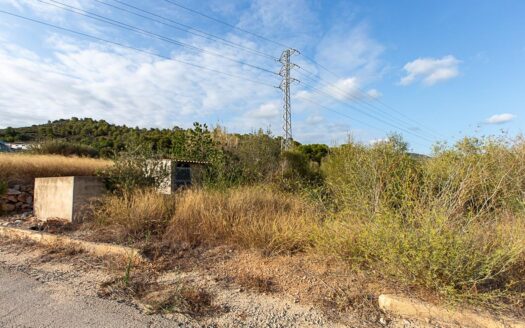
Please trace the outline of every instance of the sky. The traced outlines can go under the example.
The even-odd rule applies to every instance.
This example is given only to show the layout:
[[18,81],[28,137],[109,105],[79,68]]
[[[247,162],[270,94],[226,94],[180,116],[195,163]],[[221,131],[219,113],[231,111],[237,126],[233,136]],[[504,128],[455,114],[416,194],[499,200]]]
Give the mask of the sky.
[[425,1],[355,0],[150,0],[0,0],[0,128],[26,126],[63,118],[90,117],[122,125],[159,128],[190,127],[196,121],[213,126],[220,125],[230,132],[247,133],[263,129],[282,136],[283,93],[279,88],[281,63],[277,60],[288,47],[299,51],[290,58],[293,64],[291,94],[293,138],[302,143],[342,144],[350,138],[369,144],[383,140],[392,133],[399,133],[408,141],[413,151],[427,154],[436,141],[452,143],[464,136],[517,135],[522,133],[525,115],[525,2],[520,0],[429,0]]

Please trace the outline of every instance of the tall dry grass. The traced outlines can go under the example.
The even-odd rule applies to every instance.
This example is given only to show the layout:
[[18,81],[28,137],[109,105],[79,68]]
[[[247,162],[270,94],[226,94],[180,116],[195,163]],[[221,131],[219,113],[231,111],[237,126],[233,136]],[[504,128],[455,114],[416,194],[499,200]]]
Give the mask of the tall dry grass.
[[111,161],[87,158],[68,157],[56,155],[11,154],[0,154],[0,181],[5,181],[23,183],[32,183],[35,177],[78,176],[88,176],[93,175],[98,171],[106,168],[112,165]]
[[106,196],[102,204],[94,209],[94,222],[97,226],[108,229],[105,236],[100,236],[123,242],[131,242],[148,239],[164,234],[174,212],[175,206],[175,198],[169,195],[164,195],[158,194],[155,190],[147,189],[144,190],[138,189],[133,191],[125,191],[121,194],[110,194]]
[[142,241],[146,238],[155,238],[176,248],[182,244],[196,246],[236,245],[245,248],[259,249],[269,253],[291,253],[303,250],[310,246],[309,233],[318,218],[317,211],[298,197],[283,193],[267,187],[240,187],[225,191],[196,189],[184,190],[173,196],[158,195],[154,190],[139,190],[125,192],[123,196],[108,195],[100,208],[95,211],[95,223],[110,230],[114,238],[123,241]]
[[233,244],[246,248],[259,249],[269,253],[290,253],[304,250],[310,245],[309,236],[311,230],[319,216],[315,208],[306,203],[299,197],[278,191],[269,187],[257,186],[255,187],[241,187],[226,191],[208,190],[188,190],[181,193],[178,197],[175,212],[167,230],[166,237],[174,243],[184,241],[194,245],[199,244],[215,245],[224,244]]

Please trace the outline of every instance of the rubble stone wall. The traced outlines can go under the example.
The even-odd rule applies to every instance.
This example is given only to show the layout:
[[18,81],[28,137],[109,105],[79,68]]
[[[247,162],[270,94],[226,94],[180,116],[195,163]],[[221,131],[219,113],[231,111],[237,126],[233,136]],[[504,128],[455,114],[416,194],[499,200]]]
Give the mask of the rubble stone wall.
[[12,213],[29,212],[33,210],[34,188],[32,185],[22,185],[18,184],[10,186],[5,194],[0,196],[0,212],[8,213]]

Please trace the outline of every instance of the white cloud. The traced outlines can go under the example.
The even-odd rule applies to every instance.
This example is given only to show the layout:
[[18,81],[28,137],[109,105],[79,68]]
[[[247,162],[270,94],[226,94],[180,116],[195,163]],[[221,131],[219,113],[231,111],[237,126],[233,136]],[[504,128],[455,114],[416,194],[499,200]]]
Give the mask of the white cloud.
[[[168,127],[175,125],[188,126],[196,120],[211,123],[218,118],[228,120],[245,108],[255,108],[269,99],[279,96],[276,89],[259,85],[190,67],[174,61],[153,57],[125,49],[62,39],[53,50],[53,55],[45,57],[11,44],[0,44],[0,84],[2,88],[0,95],[0,127],[36,124],[55,119],[71,117],[91,117],[129,125]],[[255,80],[266,81],[269,77],[211,56],[179,53],[175,59],[198,62],[202,65]],[[228,55],[236,56],[233,51]]]
[[[0,128],[8,126],[24,126],[67,117],[91,117],[129,126],[154,127],[190,126],[195,121],[211,124],[219,122],[231,131],[246,132],[263,127],[272,127],[277,134],[281,134],[282,118],[281,93],[276,89],[198,69],[176,62],[101,43],[86,42],[73,37],[56,36],[45,29],[21,31],[7,25],[6,31],[0,31],[0,86]],[[322,32],[315,6],[321,6],[306,0],[255,0],[251,2],[217,9],[223,15],[239,18],[238,26],[300,48],[310,44],[318,45],[312,57],[343,76],[336,83],[337,87],[352,95],[378,72],[383,46],[369,37],[365,25],[353,26],[339,23],[318,42],[310,42]],[[159,42],[143,41],[134,35],[59,11],[58,8],[37,6],[35,0],[0,0],[0,4],[14,5],[22,12],[33,11],[36,16],[62,21],[63,25],[108,39],[119,38],[124,43],[139,47],[149,47],[148,51],[170,53],[174,59],[190,62],[272,85],[278,85],[278,78],[208,54],[198,54],[167,46]],[[302,142],[344,142],[349,132],[356,132],[341,118],[330,124],[331,118],[316,105],[307,106],[302,100],[314,100],[332,108],[336,100],[320,97],[294,84],[293,119],[294,138]],[[276,71],[280,68],[278,63],[207,40],[189,37],[183,41],[204,49]],[[221,34],[229,29],[219,29],[213,32],[233,42],[278,56],[281,48],[241,33]],[[21,48],[18,38],[22,32],[33,32],[31,45]],[[77,7],[88,8],[92,0],[72,0],[67,3]],[[316,65],[302,63],[300,55],[293,58],[303,67],[316,72]],[[92,10],[100,11],[105,9],[94,6]],[[328,92],[321,84],[315,86]]]
[[249,116],[256,119],[270,119],[278,117],[281,111],[281,105],[277,102],[272,101],[264,104],[259,107],[253,111],[249,112]]
[[319,24],[317,16],[315,12],[311,7],[311,2],[307,0],[253,0],[250,4],[250,8],[241,15],[238,25],[240,27],[257,33],[295,47],[300,48],[310,40],[313,34],[317,32],[317,28]]
[[325,121],[325,119],[323,116],[317,115],[311,115],[307,117],[305,121],[307,124],[316,125],[321,123]]
[[515,117],[515,115],[508,113],[504,113],[502,114],[497,114],[490,117],[484,121],[488,124],[501,124],[506,123],[512,121]]
[[[384,47],[378,42],[369,36],[368,28],[365,24],[361,24],[351,27],[347,23],[334,26],[324,37],[317,47],[317,51],[316,60],[340,75],[345,76],[357,76],[362,80],[369,80],[379,74],[381,63],[380,57],[384,51]],[[327,77],[333,78],[333,76],[327,75]]]
[[[38,16],[54,21],[63,21],[66,15],[65,11],[57,6],[53,5],[46,4],[33,0],[0,0],[0,4],[6,4],[11,6],[15,8],[19,11],[30,11]],[[67,5],[79,8],[87,8],[86,1],[73,0],[69,0],[65,2]]]
[[400,81],[400,85],[408,85],[420,80],[426,85],[433,85],[436,83],[446,81],[459,75],[459,67],[460,61],[450,54],[439,59],[433,58],[419,58],[411,62],[407,63],[404,67],[406,74]]
[[368,89],[367,95],[372,98],[376,99],[381,97],[382,95],[382,93],[376,89],[370,89],[369,91]]
[[348,99],[352,99],[359,96],[359,88],[358,81],[356,77],[348,77],[350,78],[341,79],[335,82],[333,87],[326,87],[325,90],[327,92],[337,99],[341,100]]

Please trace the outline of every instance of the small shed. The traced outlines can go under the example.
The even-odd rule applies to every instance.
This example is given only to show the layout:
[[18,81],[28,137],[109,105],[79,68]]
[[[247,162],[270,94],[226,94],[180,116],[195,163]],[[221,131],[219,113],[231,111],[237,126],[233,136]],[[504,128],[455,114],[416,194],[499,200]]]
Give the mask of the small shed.
[[160,184],[159,192],[163,194],[171,194],[180,188],[198,184],[202,181],[203,171],[208,162],[204,161],[163,159],[165,160],[160,160],[160,166],[167,171],[167,177],[163,179],[165,181]]

